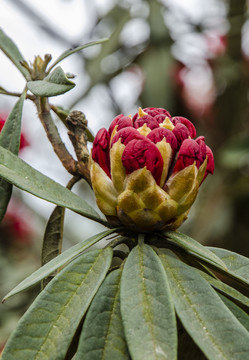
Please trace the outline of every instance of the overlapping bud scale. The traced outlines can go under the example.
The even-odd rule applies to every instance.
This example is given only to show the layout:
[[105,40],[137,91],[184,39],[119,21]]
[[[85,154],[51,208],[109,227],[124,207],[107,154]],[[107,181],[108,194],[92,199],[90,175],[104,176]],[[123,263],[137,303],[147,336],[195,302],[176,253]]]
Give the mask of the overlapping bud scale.
[[105,214],[109,221],[116,225],[123,224],[136,231],[150,231],[166,229],[177,229],[187,217],[189,210],[197,195],[199,187],[208,174],[214,172],[214,161],[212,151],[205,143],[205,138],[201,136],[195,139],[196,133],[194,125],[187,119],[183,117],[171,117],[168,111],[162,108],[139,108],[139,112],[132,116],[118,115],[111,124],[108,131],[104,128],[99,131],[94,140],[90,163],[92,184],[100,210]]

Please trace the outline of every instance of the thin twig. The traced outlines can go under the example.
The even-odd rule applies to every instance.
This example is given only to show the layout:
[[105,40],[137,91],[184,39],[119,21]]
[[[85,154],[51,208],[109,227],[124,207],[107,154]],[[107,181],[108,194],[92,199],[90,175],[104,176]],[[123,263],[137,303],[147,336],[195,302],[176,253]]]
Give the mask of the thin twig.
[[45,98],[36,97],[35,101],[38,111],[38,115],[45,130],[48,138],[53,147],[53,148],[63,165],[70,174],[74,175],[78,175],[77,166],[77,162],[72,156],[67,149],[65,145],[62,141],[60,135],[56,126],[54,123],[50,113],[50,108],[47,99]]
[[[11,92],[4,89],[0,87],[0,94],[3,95],[11,96],[16,97],[21,97],[22,94],[18,92]],[[32,101],[35,101],[35,97],[34,95],[26,94],[26,99],[28,99]]]
[[77,175],[75,176],[71,179],[69,181],[66,187],[70,190],[72,189],[72,188],[81,178],[81,177]]

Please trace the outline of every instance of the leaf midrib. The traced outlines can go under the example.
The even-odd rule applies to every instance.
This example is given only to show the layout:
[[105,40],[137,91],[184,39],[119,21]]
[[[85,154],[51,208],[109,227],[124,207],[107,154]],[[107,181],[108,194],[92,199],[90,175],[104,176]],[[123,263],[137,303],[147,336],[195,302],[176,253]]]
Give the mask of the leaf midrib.
[[114,296],[113,305],[111,311],[110,309],[111,314],[109,322],[107,328],[106,335],[104,341],[104,347],[102,351],[102,355],[101,358],[102,360],[105,359],[106,345],[108,343],[109,331],[109,330],[111,326],[112,320],[114,316],[118,301],[120,289],[120,282],[121,274],[120,272],[119,279],[119,283],[118,281],[116,292]]
[[[181,282],[179,283],[177,276],[176,277],[174,273],[171,269],[171,273],[175,281],[175,283],[178,287],[183,296],[186,300],[191,308],[192,308],[195,315],[197,319],[201,324],[203,329],[207,335],[208,337],[215,347],[223,357],[224,360],[228,360],[220,347],[215,341],[215,339],[210,332],[207,332],[207,328],[205,323],[203,321],[197,310],[195,305],[191,300],[184,290],[184,288],[181,284]],[[164,255],[163,255],[164,257],[166,256]],[[185,298],[184,296],[185,294]]]
[[[41,353],[45,354],[46,358],[47,356],[47,354],[43,352],[44,345],[51,332],[52,332],[53,326],[55,326],[63,315],[65,311],[64,311],[69,305],[72,300],[73,297],[78,296],[77,292],[72,292],[72,294],[69,299],[65,306],[63,308],[63,312],[58,315],[55,322],[52,323],[48,332],[46,336],[45,336],[41,346],[39,352],[36,353],[34,360],[38,359],[37,355],[38,356]],[[81,283],[80,288],[84,285],[90,274],[91,273],[92,273],[94,267],[99,259],[99,257],[104,253],[100,252],[96,259],[93,263],[90,269],[84,279]],[[45,290],[46,292],[46,287]]]
[[150,322],[146,321],[150,330],[151,336],[152,334],[154,352],[157,358],[156,345],[155,327],[153,325],[153,319],[149,310],[150,308],[149,304],[147,300],[148,298],[148,294],[146,290],[146,287],[144,275],[144,271],[145,267],[143,259],[144,257],[144,252],[143,252],[141,247],[139,246],[138,245],[139,253],[139,260],[140,274],[142,274],[142,278],[141,276],[142,282],[142,289],[145,291],[142,291],[142,296],[145,301],[145,303],[143,300],[144,306],[143,314],[144,313],[145,314],[145,318],[149,319],[149,321]]

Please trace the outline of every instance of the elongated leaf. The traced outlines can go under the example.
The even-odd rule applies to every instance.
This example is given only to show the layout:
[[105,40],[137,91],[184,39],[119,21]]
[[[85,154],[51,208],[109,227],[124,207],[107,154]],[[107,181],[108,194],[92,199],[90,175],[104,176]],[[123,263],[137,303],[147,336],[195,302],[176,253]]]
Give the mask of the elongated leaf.
[[249,330],[249,315],[237,305],[233,302],[224,296],[220,294],[219,295],[221,299],[229,309],[235,316],[246,329],[248,332]]
[[119,360],[129,360],[129,356],[124,333],[120,311],[120,286],[121,270],[119,269],[111,272],[102,284],[95,297],[91,305],[84,322],[83,327],[75,360],[108,360],[112,359]]
[[[48,221],[44,235],[43,239],[42,250],[41,264],[44,265],[59,255],[61,252],[63,237],[64,222],[65,212],[65,208],[60,207],[56,206],[51,215]],[[51,275],[50,277],[46,277],[42,282],[42,288],[44,288],[51,280],[53,276]]]
[[164,234],[167,238],[188,252],[195,255],[196,256],[200,259],[203,259],[208,262],[212,264],[214,264],[226,270],[226,266],[221,259],[212,252],[206,247],[202,245],[193,239],[186,235],[175,231],[166,231]]
[[236,318],[228,309],[205,279],[203,279],[197,270],[185,264],[170,250],[162,249],[159,253],[166,272],[168,276],[177,314],[186,330],[208,359],[213,360],[243,360],[249,357],[249,334],[246,330]]
[[95,250],[82,255],[78,257],[57,275],[40,294],[20,321],[15,331],[8,342],[5,350],[2,355],[2,360],[38,360],[51,359],[62,360],[64,359],[73,337],[81,320],[91,301],[105,277],[111,263],[112,257],[112,251],[110,247],[104,250]]
[[126,339],[131,357],[136,360],[152,359],[176,359],[176,355],[177,341],[175,316],[173,304],[167,278],[164,270],[159,258],[151,247],[143,244],[136,247],[132,250],[127,259],[124,268],[121,281],[121,311]]
[[47,97],[60,95],[72,89],[75,85],[75,83],[69,80],[66,75],[63,71],[61,67],[57,67],[49,75],[42,80],[28,81],[27,84],[28,89],[35,95],[43,97]]
[[210,247],[209,248],[210,250],[224,262],[229,270],[230,271],[235,274],[247,280],[249,280],[249,259],[246,257],[228,250],[220,248]]
[[249,306],[249,298],[244,295],[237,290],[228,285],[220,280],[215,278],[208,274],[203,271],[199,271],[202,277],[208,281],[212,287],[213,287],[218,290],[222,293],[229,296],[243,305]]
[[[19,150],[20,143],[21,129],[21,124],[23,104],[26,95],[25,91],[15,105],[8,117],[0,134],[0,145],[10,151],[17,155]],[[7,208],[12,192],[12,184],[11,184],[2,178],[0,178],[0,223],[3,218],[6,212]]]
[[61,253],[61,249],[63,233],[64,216],[65,210],[64,208],[57,206],[53,211],[48,221],[45,232],[43,240],[42,257],[42,265],[44,265],[50,261]]
[[30,275],[30,276],[25,279],[6,295],[3,300],[4,302],[8,298],[36,284],[59,268],[59,267],[63,266],[72,260],[76,256],[84,251],[97,242],[115,231],[117,229],[111,229],[98,234],[91,237],[65,251]]
[[27,69],[21,65],[21,62],[25,60],[14,42],[6,35],[2,29],[0,29],[0,48],[6,55],[14,64],[23,75],[26,79],[30,79],[30,75]]
[[8,181],[21,189],[26,191],[40,198],[60,206],[68,208],[88,218],[106,224],[101,219],[97,212],[84,200],[69,190],[53,180],[41,173],[7,150],[1,147],[0,148],[0,175]]
[[104,42],[108,41],[108,38],[104,38],[99,40],[90,42],[78,47],[71,49],[68,50],[62,53],[55,61],[51,66],[48,71],[49,71],[60,62],[69,56],[86,48],[92,46],[104,43]]

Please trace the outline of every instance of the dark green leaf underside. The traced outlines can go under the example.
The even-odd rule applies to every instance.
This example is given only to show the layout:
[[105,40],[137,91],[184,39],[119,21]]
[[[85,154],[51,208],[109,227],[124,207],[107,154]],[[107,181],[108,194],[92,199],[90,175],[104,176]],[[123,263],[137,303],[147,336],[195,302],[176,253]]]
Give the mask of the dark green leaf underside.
[[210,250],[224,262],[229,270],[230,271],[243,278],[248,280],[249,282],[249,259],[246,257],[228,250],[220,248],[210,247],[209,248]]
[[13,63],[26,79],[30,79],[30,75],[27,69],[20,64],[24,60],[22,55],[14,42],[6,35],[2,29],[0,29],[0,48]]
[[200,260],[204,260],[221,268],[226,271],[226,266],[221,259],[212,252],[206,247],[202,245],[195,240],[184,234],[174,231],[168,231],[164,233],[168,239],[184,249],[191,254],[193,254],[199,258]]
[[75,85],[75,83],[74,83],[68,79],[66,75],[63,71],[61,67],[57,67],[46,77],[42,80],[28,81],[27,84],[28,89],[34,94],[38,96],[45,97],[55,96],[60,95],[72,89]]
[[199,271],[202,277],[208,281],[212,287],[213,287],[218,290],[222,293],[237,301],[243,305],[245,305],[249,307],[249,298],[247,297],[237,290],[218,279],[217,279],[212,276],[208,274],[203,271]]
[[40,198],[60,206],[68,208],[88,218],[99,221],[100,217],[94,209],[81,198],[69,190],[32,167],[16,156],[4,148],[0,147],[0,175],[8,181],[21,189],[26,191]]
[[119,360],[129,360],[129,356],[124,333],[120,310],[120,286],[121,270],[118,269],[111,272],[103,282],[94,299],[87,314],[83,327],[75,360],[108,360],[112,359]]
[[185,264],[170,250],[162,249],[160,252],[160,257],[167,273],[175,305],[176,311],[185,329],[209,360],[243,360],[249,357],[249,334],[246,330],[236,318],[228,309],[205,279],[203,279],[197,270]]
[[2,360],[38,360],[51,359],[62,360],[64,359],[75,332],[81,320],[91,301],[105,277],[111,263],[112,255],[112,249],[108,248],[104,250],[95,250],[82,255],[78,257],[58,274],[47,286],[40,294],[26,313],[22,318],[13,334],[9,340],[5,349],[2,355]]
[[[0,134],[0,146],[8,150],[17,155],[19,151],[21,131],[21,127],[22,113],[23,105],[26,94],[26,92],[24,92],[13,108],[6,121],[2,130]],[[0,178],[0,223],[3,218],[6,212],[9,201],[11,197],[12,190],[12,186],[9,182],[2,178]]]
[[100,240],[109,235],[115,232],[116,229],[111,229],[98,234],[91,237],[85,240],[80,243],[75,245],[62,253],[48,263],[43,266],[34,272],[28,277],[25,279],[6,295],[4,299],[5,300],[10,297],[36,284],[46,277],[48,276],[58,269],[66,264],[79,254],[81,253]]
[[176,359],[177,341],[175,315],[173,304],[166,274],[160,260],[157,255],[151,247],[143,244],[136,247],[132,250],[127,259],[124,268],[121,281],[121,311],[124,327],[125,334],[127,341],[130,354],[133,359],[139,360],[150,359],[167,359],[172,360]]

